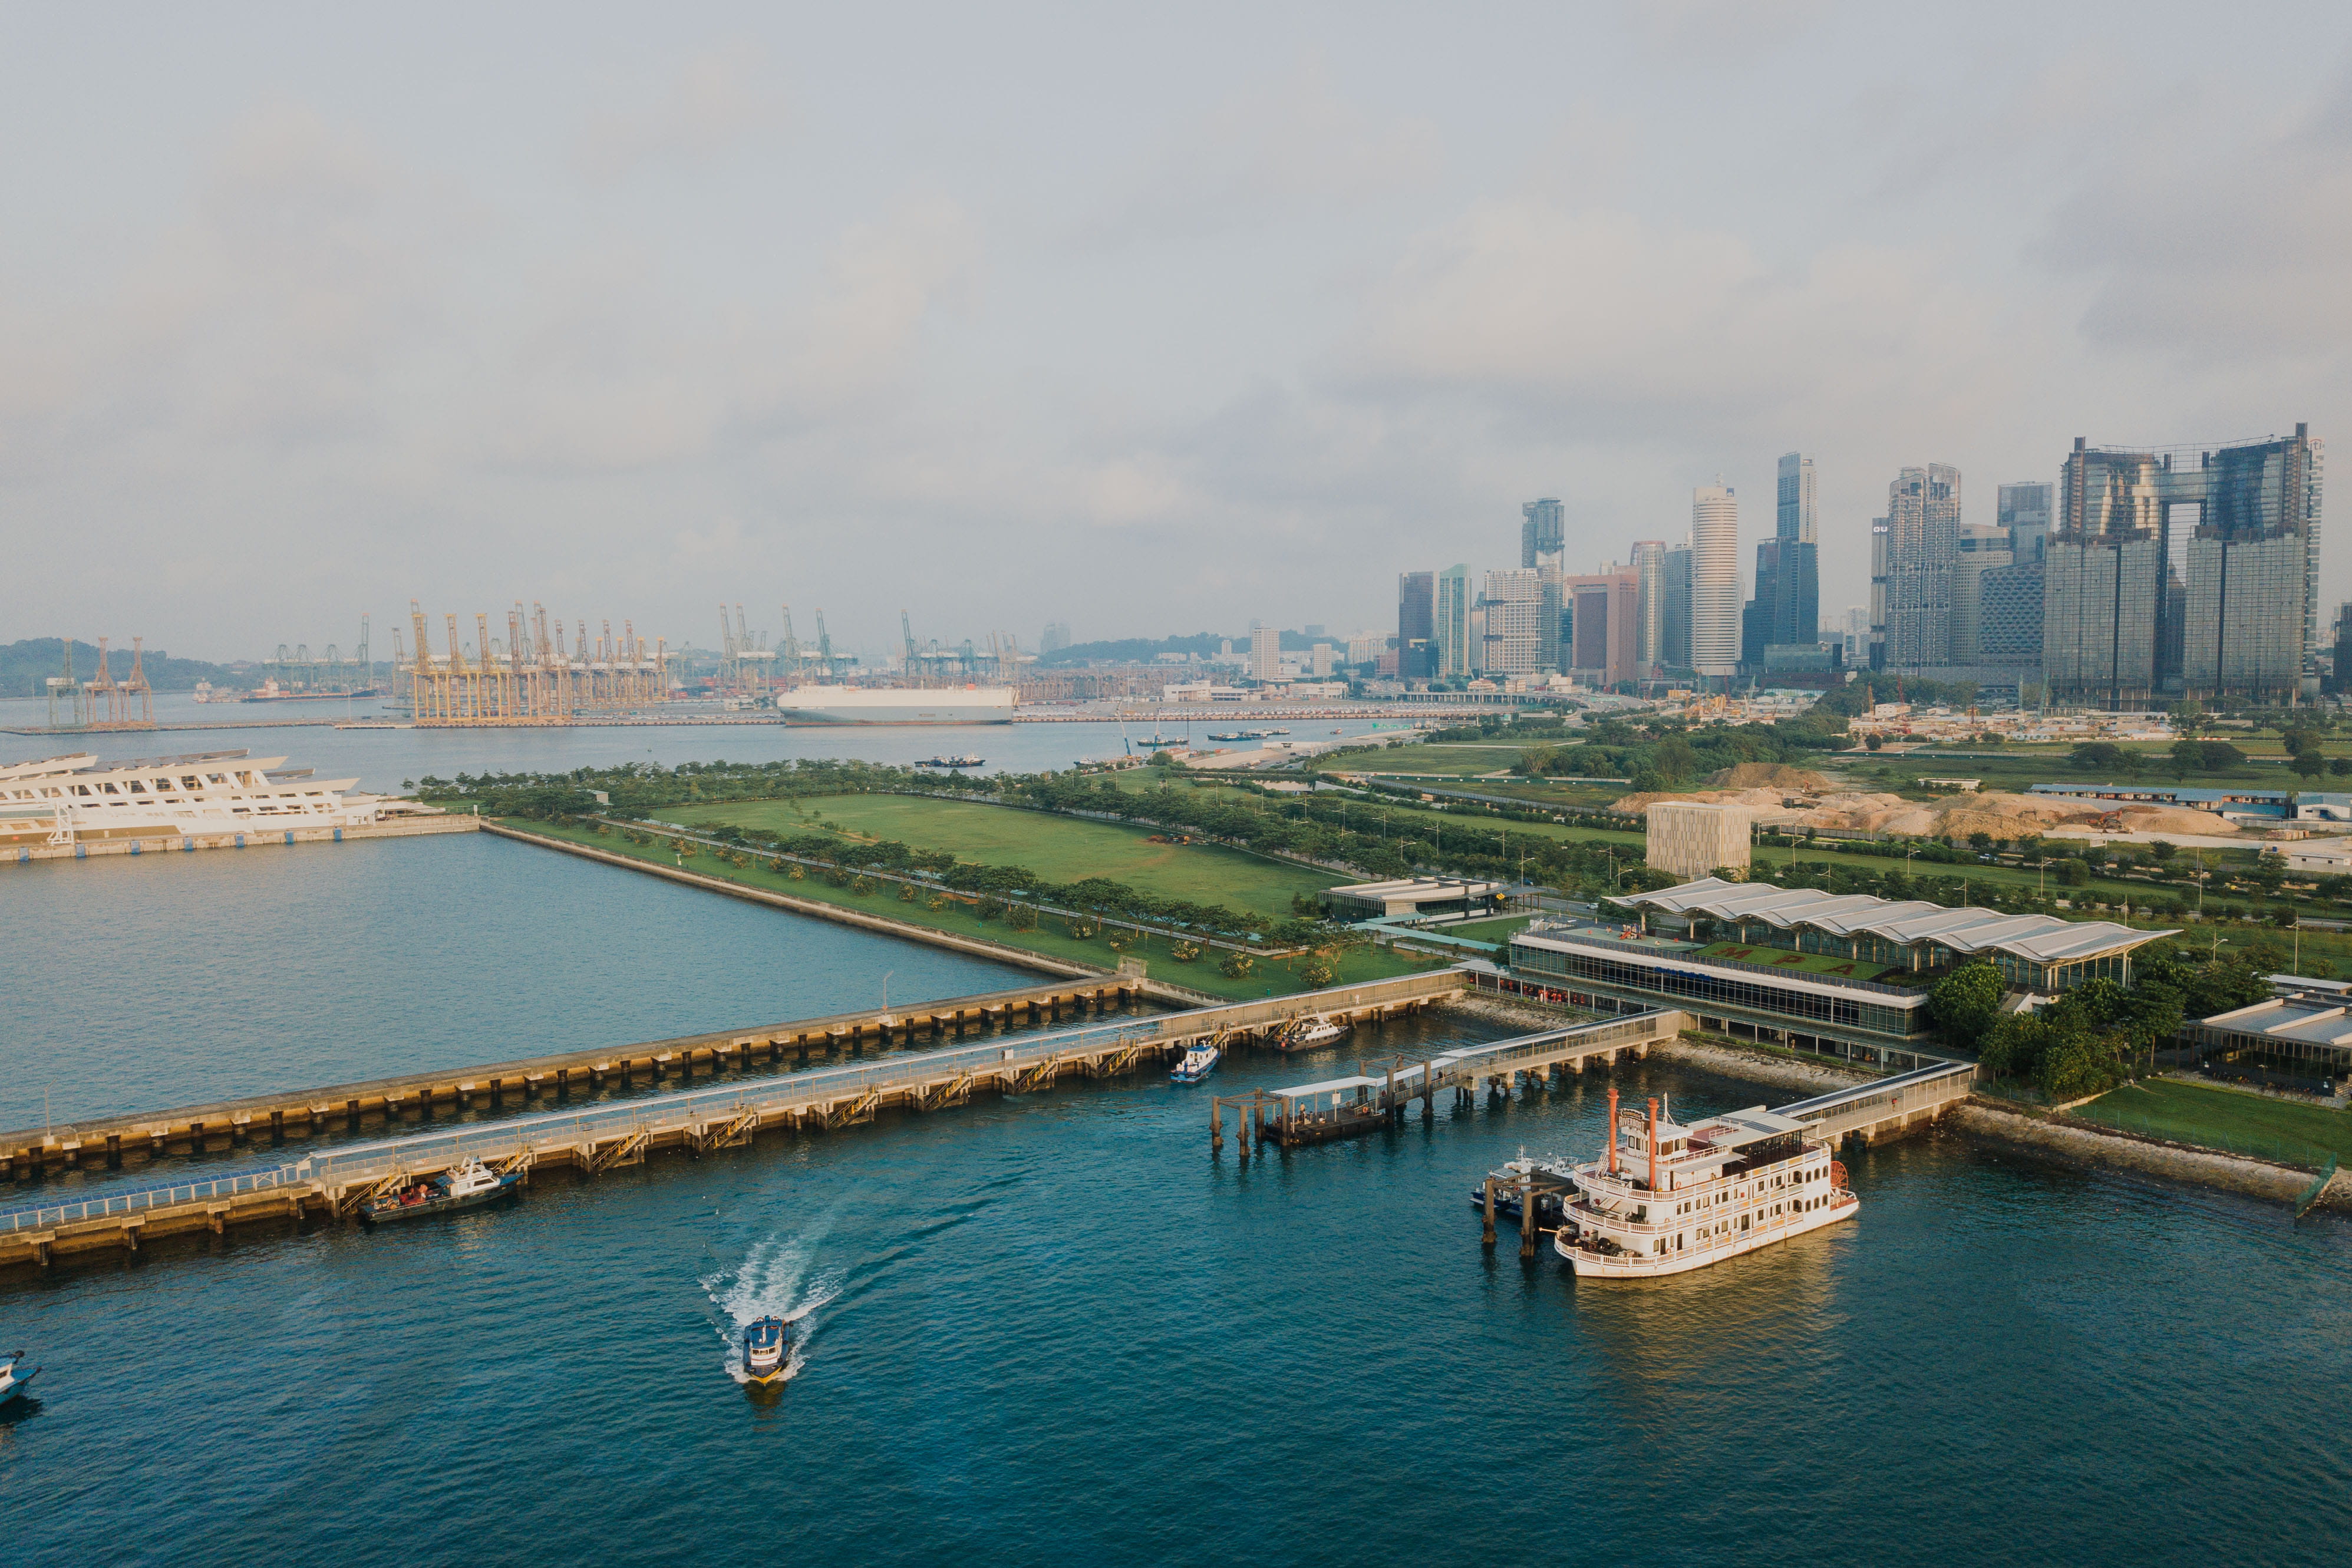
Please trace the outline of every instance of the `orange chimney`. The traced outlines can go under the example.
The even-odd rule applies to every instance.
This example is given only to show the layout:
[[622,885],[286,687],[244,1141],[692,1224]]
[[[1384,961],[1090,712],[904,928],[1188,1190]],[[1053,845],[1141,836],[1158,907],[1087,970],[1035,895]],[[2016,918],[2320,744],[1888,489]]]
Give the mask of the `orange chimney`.
[[1618,1090],[1612,1082],[1608,1090],[1608,1141],[1607,1169],[1609,1174],[1615,1175],[1618,1169],[1618,1134],[1617,1130]]
[[1654,1096],[1647,1100],[1648,1185],[1653,1193],[1657,1190],[1658,1182],[1657,1161],[1658,1156],[1657,1119],[1659,1102]]

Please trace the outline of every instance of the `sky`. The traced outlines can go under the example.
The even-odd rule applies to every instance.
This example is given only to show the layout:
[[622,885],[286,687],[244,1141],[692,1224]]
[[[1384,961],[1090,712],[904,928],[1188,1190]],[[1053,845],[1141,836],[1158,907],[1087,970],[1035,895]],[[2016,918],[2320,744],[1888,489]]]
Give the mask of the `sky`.
[[[1562,497],[1572,567],[1625,559],[1632,540],[1683,538],[1695,485],[1732,484],[1746,540],[1769,534],[1775,460],[1801,449],[1818,463],[1824,622],[1867,597],[1867,527],[1904,465],[1957,465],[1967,521],[1990,524],[1999,483],[2054,477],[2070,443],[2209,444],[2291,431],[2352,439],[2352,8],[2280,2],[2232,14],[2179,4],[1902,6],[1798,0],[1475,5],[670,5],[55,6],[0,2],[0,638],[102,634],[214,660],[352,642],[366,612],[379,659],[415,598],[432,620],[525,604],[708,647],[720,602],[773,638],[784,613],[870,653],[896,647],[903,610],[921,639],[1151,636],[1268,623],[1392,630],[1399,571],[1516,566],[1521,502]],[[2325,553],[2322,609],[2352,595],[2352,548]]]

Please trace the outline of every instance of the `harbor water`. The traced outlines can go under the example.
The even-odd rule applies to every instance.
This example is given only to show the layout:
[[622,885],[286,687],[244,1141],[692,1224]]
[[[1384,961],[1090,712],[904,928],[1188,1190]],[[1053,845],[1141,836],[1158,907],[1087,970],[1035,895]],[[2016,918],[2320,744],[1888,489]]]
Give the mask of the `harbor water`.
[[[1855,1221],[1698,1274],[1640,1284],[1572,1281],[1555,1259],[1481,1249],[1469,1190],[1508,1156],[1597,1148],[1608,1075],[1248,1165],[1207,1149],[1207,1096],[1316,1077],[1505,1027],[1451,1013],[1366,1030],[1311,1060],[1244,1055],[1197,1088],[1150,1073],[647,1166],[588,1181],[550,1172],[512,1205],[386,1230],[257,1228],[0,1281],[0,1343],[43,1364],[38,1405],[0,1414],[8,1562],[190,1563],[283,1555],[346,1564],[651,1563],[2308,1563],[2340,1561],[2352,1536],[2352,1461],[2336,1435],[2352,1392],[2352,1235],[2227,1196],[2000,1160],[1946,1135],[1895,1144],[1853,1160]],[[468,838],[15,868],[8,878],[0,1121],[22,1125],[43,1082],[64,1107],[122,1109],[866,1005],[1010,984],[1012,972],[522,847]],[[1660,1061],[1619,1070],[1620,1087],[1699,1112],[1789,1097]],[[793,1378],[769,1395],[739,1383],[730,1349],[742,1324],[772,1312],[793,1320]]]

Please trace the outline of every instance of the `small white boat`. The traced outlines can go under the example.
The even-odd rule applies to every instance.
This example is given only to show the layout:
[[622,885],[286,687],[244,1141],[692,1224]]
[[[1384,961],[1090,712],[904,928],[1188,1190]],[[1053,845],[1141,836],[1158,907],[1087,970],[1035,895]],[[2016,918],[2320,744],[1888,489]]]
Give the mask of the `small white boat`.
[[781,1318],[771,1316],[756,1321],[745,1329],[743,1345],[747,1380],[757,1383],[772,1383],[780,1378],[783,1370],[786,1344],[786,1325]]
[[19,1367],[26,1352],[19,1350],[8,1354],[0,1363],[0,1406],[4,1406],[23,1395],[40,1367],[19,1371]]
[[1221,1047],[1213,1041],[1202,1041],[1191,1047],[1171,1072],[1171,1081],[1184,1083],[1198,1082],[1215,1071],[1222,1060]]
[[1318,1015],[1294,1021],[1278,1035],[1276,1042],[1279,1049],[1286,1051],[1316,1049],[1337,1041],[1350,1032],[1352,1027],[1346,1022]]

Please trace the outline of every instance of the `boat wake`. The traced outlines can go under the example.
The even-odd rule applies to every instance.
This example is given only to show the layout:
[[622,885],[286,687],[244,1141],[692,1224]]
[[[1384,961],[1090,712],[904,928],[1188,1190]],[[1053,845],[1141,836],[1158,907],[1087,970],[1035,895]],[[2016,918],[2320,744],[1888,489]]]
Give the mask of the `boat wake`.
[[804,1354],[816,1312],[839,1297],[843,1284],[837,1274],[815,1271],[808,1245],[801,1239],[768,1239],[754,1243],[739,1264],[704,1277],[700,1282],[718,1316],[712,1326],[727,1346],[726,1369],[739,1385],[750,1382],[743,1363],[743,1332],[751,1324],[770,1315],[782,1319],[788,1327],[788,1354],[779,1381],[790,1381],[804,1366]]

